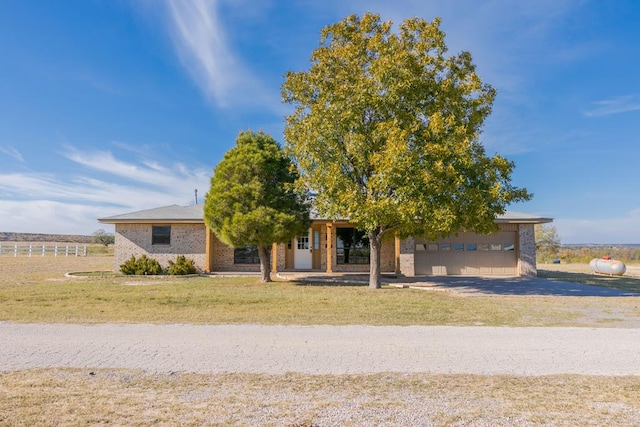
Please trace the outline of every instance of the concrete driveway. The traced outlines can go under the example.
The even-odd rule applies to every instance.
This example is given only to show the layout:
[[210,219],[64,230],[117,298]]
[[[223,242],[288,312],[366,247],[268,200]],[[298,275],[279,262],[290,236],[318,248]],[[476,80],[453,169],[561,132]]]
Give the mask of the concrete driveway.
[[[640,294],[608,288],[546,279],[537,277],[509,277],[487,276],[432,276],[410,277],[397,277],[393,275],[383,274],[381,283],[393,286],[414,288],[437,291],[445,291],[454,292],[467,296],[502,296],[506,295],[523,296],[570,296],[593,297],[638,297]],[[300,280],[306,282],[342,284],[346,285],[353,284],[364,285],[368,284],[368,276],[357,273],[349,273],[338,276],[320,274],[315,273],[286,273],[277,275],[287,280]]]
[[466,296],[508,295],[521,296],[561,296],[604,297],[639,296],[638,294],[607,288],[576,283],[551,280],[535,277],[488,277],[435,276],[431,277],[390,279],[385,282],[394,285],[405,285],[411,287],[436,290],[457,292]]

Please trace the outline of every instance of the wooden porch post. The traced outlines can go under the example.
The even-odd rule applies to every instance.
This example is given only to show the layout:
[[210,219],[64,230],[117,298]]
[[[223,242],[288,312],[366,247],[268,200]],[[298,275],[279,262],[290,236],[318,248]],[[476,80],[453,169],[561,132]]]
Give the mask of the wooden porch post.
[[327,224],[326,229],[327,227],[326,238],[326,258],[327,262],[326,271],[327,274],[332,274],[332,240],[333,231],[332,233],[333,228],[332,224]]
[[396,234],[394,235],[395,247],[395,257],[394,255],[395,263],[394,261],[395,267],[395,274],[400,274],[401,271],[400,266],[400,240],[399,236]]
[[272,246],[271,257],[272,255],[272,270],[271,268],[272,273],[277,273],[277,260],[278,252],[277,247],[279,246],[275,243],[273,243]]
[[213,254],[213,232],[207,227],[205,227],[206,237],[205,261],[204,269],[206,273],[211,273],[213,264],[212,260]]

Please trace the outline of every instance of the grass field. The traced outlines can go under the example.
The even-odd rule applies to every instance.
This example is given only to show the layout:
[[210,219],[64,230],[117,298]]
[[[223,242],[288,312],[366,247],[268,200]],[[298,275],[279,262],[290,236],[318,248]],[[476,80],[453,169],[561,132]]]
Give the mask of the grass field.
[[0,261],[0,319],[22,322],[57,322],[80,323],[118,322],[133,323],[210,323],[317,324],[421,325],[586,326],[613,326],[640,325],[640,304],[636,298],[523,297],[501,296],[465,298],[453,293],[393,288],[387,287],[373,292],[365,286],[315,285],[292,282],[259,283],[257,277],[222,278],[202,277],[157,277],[95,276],[80,278],[66,278],[63,273],[74,271],[99,271],[111,269],[112,257],[23,258],[3,257]]
[[327,376],[292,374],[281,375],[227,374],[222,375],[164,374],[125,370],[104,370],[94,371],[63,369],[0,373],[0,425],[22,426],[53,425],[201,426],[206,425],[357,426],[587,426],[635,426],[640,418],[640,379],[636,377],[615,377],[558,376],[538,377],[410,374],[343,375]]
[[[419,374],[336,375],[183,374],[167,374],[128,370],[52,369],[0,372],[0,425],[17,426],[48,425],[198,425],[362,426],[431,425],[475,426],[638,425],[640,418],[640,378],[564,375],[537,377]],[[640,326],[640,301],[636,298],[529,297],[462,297],[447,293],[393,288],[371,291],[365,286],[309,285],[285,282],[261,285],[256,278],[203,278],[149,277],[139,278],[95,275],[81,279],[64,277],[65,272],[111,270],[111,257],[18,258],[2,257],[0,261],[0,320],[19,322],[89,322],[217,323],[422,325],[589,326]],[[567,271],[552,274],[573,274]]]
[[574,282],[603,287],[618,289],[636,293],[640,293],[640,266],[628,266],[626,273],[622,276],[613,276],[593,273],[587,264],[564,264],[560,265],[550,264],[539,265],[538,276],[555,280]]

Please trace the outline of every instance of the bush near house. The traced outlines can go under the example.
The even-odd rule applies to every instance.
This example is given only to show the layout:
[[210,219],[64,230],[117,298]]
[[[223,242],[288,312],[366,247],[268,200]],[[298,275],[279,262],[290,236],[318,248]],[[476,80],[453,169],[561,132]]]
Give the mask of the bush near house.
[[156,275],[163,274],[163,270],[162,267],[157,260],[150,258],[143,254],[141,257],[137,259],[132,254],[131,258],[120,266],[120,271],[126,275]]
[[177,275],[197,274],[197,269],[193,260],[188,259],[183,255],[177,256],[176,261],[169,261],[169,266],[167,270],[163,269],[158,261],[143,254],[140,258],[136,258],[133,256],[120,266],[121,273],[128,275],[160,275],[162,274]]
[[194,261],[190,259],[186,259],[185,255],[180,255],[176,257],[176,262],[170,261],[169,262],[168,274],[173,275],[181,275],[196,274],[197,270],[195,266]]

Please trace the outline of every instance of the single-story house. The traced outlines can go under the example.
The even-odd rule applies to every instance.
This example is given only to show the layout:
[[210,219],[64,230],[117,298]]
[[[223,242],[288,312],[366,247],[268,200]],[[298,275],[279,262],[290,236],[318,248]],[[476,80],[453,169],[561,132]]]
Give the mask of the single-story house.
[[[494,220],[500,229],[492,234],[482,235],[471,232],[461,232],[442,239],[430,240],[417,237],[401,239],[393,235],[383,242],[381,257],[381,271],[409,276],[436,275],[485,275],[524,276],[537,275],[534,224],[551,223],[552,219],[523,213],[507,212]],[[144,254],[157,260],[165,266],[179,254],[193,260],[201,272],[234,272],[259,271],[259,260],[255,247],[232,248],[222,243],[204,223],[202,204],[187,206],[174,205],[102,218],[98,222],[115,225],[115,271],[132,255],[138,257]],[[338,221],[314,217],[307,234],[299,236],[284,244],[274,244],[272,250],[272,271],[314,271],[326,273],[365,272],[369,270],[369,256],[368,239],[346,220]]]

